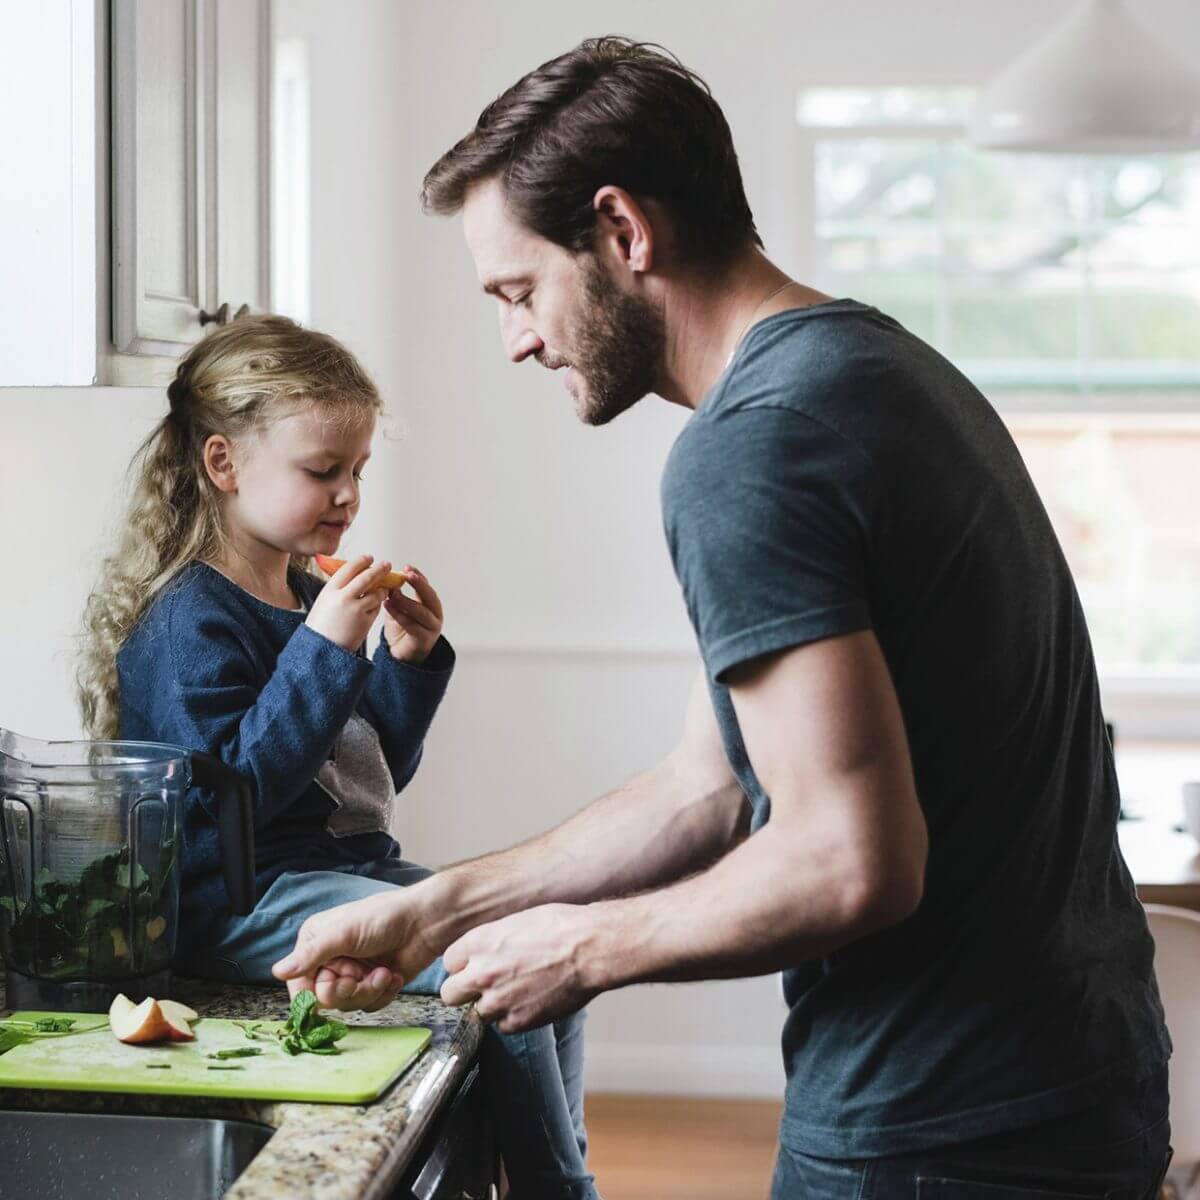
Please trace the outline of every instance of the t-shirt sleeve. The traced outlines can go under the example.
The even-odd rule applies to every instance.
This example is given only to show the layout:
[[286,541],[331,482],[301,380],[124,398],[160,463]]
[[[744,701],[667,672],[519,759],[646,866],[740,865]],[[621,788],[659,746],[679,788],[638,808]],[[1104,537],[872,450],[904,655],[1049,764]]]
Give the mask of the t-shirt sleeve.
[[730,668],[764,654],[869,628],[868,551],[879,484],[877,474],[865,453],[843,436],[793,408],[758,406],[693,417],[673,449],[663,481],[663,511],[669,548],[710,679],[721,684]]

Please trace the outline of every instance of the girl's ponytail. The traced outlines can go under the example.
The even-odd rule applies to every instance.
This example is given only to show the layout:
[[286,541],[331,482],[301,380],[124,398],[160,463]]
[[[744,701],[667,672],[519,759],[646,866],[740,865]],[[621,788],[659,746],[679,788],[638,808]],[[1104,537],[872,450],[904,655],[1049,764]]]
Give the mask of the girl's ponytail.
[[204,557],[220,543],[211,500],[198,485],[189,439],[175,413],[168,413],[137,450],[131,467],[132,491],[125,524],[115,553],[104,561],[98,582],[87,601],[84,619],[85,641],[78,674],[79,696],[85,728],[94,737],[108,739],[119,736],[119,693],[116,662],[117,652],[155,595],[186,561]]

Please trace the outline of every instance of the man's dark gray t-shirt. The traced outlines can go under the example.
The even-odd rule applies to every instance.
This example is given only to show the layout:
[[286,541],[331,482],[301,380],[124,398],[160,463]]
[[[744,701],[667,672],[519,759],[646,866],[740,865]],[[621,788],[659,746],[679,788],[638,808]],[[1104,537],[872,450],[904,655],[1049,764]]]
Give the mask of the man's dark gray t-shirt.
[[764,654],[869,628],[881,646],[901,707],[930,846],[923,901],[908,920],[784,973],[789,1014],[782,1039],[788,1082],[781,1139],[798,1152],[836,1158],[883,1156],[1005,1131],[1095,1103],[1166,1061],[1170,1048],[1152,968],[1152,941],[1116,841],[1118,790],[1087,629],[1067,564],[1016,447],[995,412],[969,381],[936,352],[876,309],[843,300],[773,315],[757,324],[680,435],[664,470],[663,505],[668,542],[702,652],[728,758],[754,809],[754,830],[769,819],[770,801],[754,776],[724,681],[731,667]]

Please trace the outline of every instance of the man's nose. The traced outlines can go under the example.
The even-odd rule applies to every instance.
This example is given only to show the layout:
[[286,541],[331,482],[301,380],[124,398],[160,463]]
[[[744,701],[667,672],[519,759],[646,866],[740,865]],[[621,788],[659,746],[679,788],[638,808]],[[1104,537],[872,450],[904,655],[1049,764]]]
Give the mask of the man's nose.
[[532,354],[538,354],[544,347],[544,343],[536,333],[531,328],[518,326],[511,331],[507,328],[501,330],[506,352],[513,363],[519,363]]
[[334,495],[333,502],[336,507],[349,507],[357,503],[359,494],[358,481],[352,478],[343,482]]

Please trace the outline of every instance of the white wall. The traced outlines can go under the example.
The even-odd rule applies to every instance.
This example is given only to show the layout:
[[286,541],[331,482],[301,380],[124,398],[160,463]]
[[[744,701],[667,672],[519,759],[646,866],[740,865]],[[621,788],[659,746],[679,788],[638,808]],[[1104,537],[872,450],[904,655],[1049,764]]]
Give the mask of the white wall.
[[101,560],[110,550],[119,513],[118,493],[126,463],[165,403],[163,393],[149,389],[83,388],[0,389],[0,514],[7,564],[0,590],[0,726],[40,738],[71,738],[82,732],[73,693],[76,648],[83,606]]
[[[731,122],[761,232],[781,265],[802,272],[805,257],[792,123],[795,89],[803,84],[981,80],[1066,10],[1070,0],[907,0],[863,0],[847,10],[808,0],[745,0],[735,8],[710,0],[616,0],[604,7],[537,0],[445,4],[347,0],[332,11],[323,0],[278,0],[277,33],[309,36],[313,78],[312,321],[348,341],[377,376],[396,420],[368,470],[364,515],[348,546],[417,562],[445,596],[448,633],[461,650],[460,667],[415,782],[401,799],[400,832],[409,855],[435,865],[515,840],[554,822],[663,753],[676,737],[693,661],[690,636],[662,540],[657,504],[657,474],[683,414],[650,399],[603,431],[580,426],[559,380],[529,364],[517,369],[503,360],[490,303],[479,295],[458,223],[421,217],[415,197],[425,168],[470,126],[483,105],[524,71],[591,34],[618,32],[665,43],[707,78]],[[0,589],[0,723],[34,735],[70,736],[76,729],[65,658],[91,567],[107,535],[104,514],[129,453],[163,399],[153,392],[98,390],[0,392],[0,516],[22,567]],[[776,1095],[783,1082],[776,1049],[782,1008],[774,978],[738,982],[634,989],[599,998],[591,1008],[589,1081],[593,1087]],[[1200,58],[1200,34],[1191,0],[1144,0],[1174,44]]]

